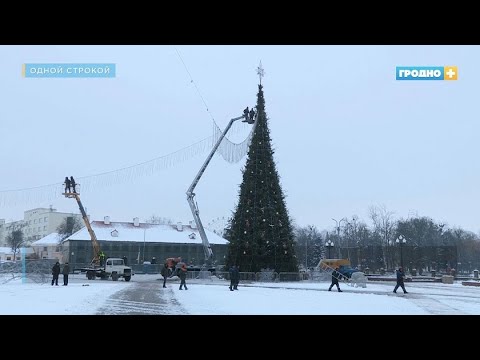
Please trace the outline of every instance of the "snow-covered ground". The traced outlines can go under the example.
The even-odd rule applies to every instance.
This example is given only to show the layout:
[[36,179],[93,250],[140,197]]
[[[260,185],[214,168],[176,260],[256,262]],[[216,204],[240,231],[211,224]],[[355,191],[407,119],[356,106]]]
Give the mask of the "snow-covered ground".
[[[408,294],[404,295],[400,288],[397,294],[392,293],[395,282],[378,283],[369,281],[366,288],[356,288],[341,284],[343,292],[339,293],[335,288],[328,292],[328,282],[257,283],[240,283],[238,291],[229,291],[228,283],[193,280],[187,281],[188,291],[178,289],[178,282],[169,280],[167,289],[158,286],[158,295],[168,301],[175,301],[178,308],[171,313],[177,315],[179,306],[184,314],[197,315],[331,315],[335,314],[352,315],[419,315],[480,314],[480,287],[464,286],[459,281],[453,284],[431,283],[406,283]],[[108,307],[108,298],[131,286],[142,286],[142,282],[156,282],[161,283],[160,276],[137,274],[130,282],[118,281],[88,281],[83,274],[70,275],[69,286],[62,286],[62,275],[58,286],[52,286],[48,283],[34,283],[17,279],[0,283],[0,314],[27,315],[85,315],[97,313],[98,309]]]

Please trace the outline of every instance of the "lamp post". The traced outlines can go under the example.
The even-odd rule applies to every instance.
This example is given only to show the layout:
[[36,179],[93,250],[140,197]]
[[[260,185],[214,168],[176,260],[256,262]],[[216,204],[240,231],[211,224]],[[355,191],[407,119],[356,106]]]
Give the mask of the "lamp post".
[[74,257],[75,253],[74,255],[74,251],[72,251],[71,253],[72,261],[71,259],[72,265],[72,273],[74,273],[75,268]]
[[399,244],[400,248],[400,265],[403,269],[403,246],[406,242],[406,240],[404,236],[402,235],[398,235],[400,236],[396,239],[396,243]]
[[334,248],[334,242],[330,240],[328,240],[325,244],[326,248],[327,246],[328,252],[328,257],[330,260],[331,256],[330,251],[333,246]]
[[305,270],[308,270],[308,236],[306,237],[305,246]]
[[[336,223],[336,224],[337,235],[340,242],[340,225],[342,221],[348,221],[344,218],[343,218],[338,221],[336,219],[332,218]],[[347,246],[347,256],[349,259],[349,254],[348,243]],[[341,253],[339,257],[340,259],[341,255]],[[339,246],[339,250],[340,252],[340,248]],[[348,242],[348,239],[347,240]]]
[[144,230],[144,234],[143,241],[144,239],[143,250],[143,263],[145,260],[145,251],[146,235],[146,227]]

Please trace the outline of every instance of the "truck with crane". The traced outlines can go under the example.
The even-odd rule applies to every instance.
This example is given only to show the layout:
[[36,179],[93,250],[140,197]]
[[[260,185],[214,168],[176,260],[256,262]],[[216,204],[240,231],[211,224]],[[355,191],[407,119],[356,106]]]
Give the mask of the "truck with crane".
[[[108,258],[104,260],[101,257],[102,252],[95,233],[89,221],[88,217],[80,199],[80,195],[78,191],[67,191],[67,186],[65,193],[61,193],[67,198],[74,198],[77,202],[84,222],[90,236],[93,250],[93,258],[91,261],[90,266],[78,269],[82,272],[85,272],[88,280],[93,280],[97,277],[104,280],[111,279],[116,282],[119,278],[123,278],[126,282],[130,281],[133,274],[131,267],[125,265],[123,258]],[[79,187],[80,183],[75,185]]]
[[204,253],[204,263],[200,271],[208,271],[208,268],[212,266],[213,257],[213,253],[204,228],[200,218],[198,205],[194,199],[195,195],[194,190],[200,179],[221,143],[234,122],[241,119],[249,124],[255,124],[251,132],[255,131],[256,121],[255,121],[258,115],[253,112],[248,113],[248,106],[244,111],[243,115],[238,117],[232,118],[220,136],[217,142],[212,149],[207,158],[192,182],[186,193],[188,202],[195,222],[201,236]]

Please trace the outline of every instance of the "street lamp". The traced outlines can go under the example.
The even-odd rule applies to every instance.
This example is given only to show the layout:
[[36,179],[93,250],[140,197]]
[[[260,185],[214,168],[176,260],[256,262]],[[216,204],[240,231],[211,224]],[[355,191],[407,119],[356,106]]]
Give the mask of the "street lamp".
[[71,253],[72,261],[71,259],[72,265],[72,273],[74,273],[75,268],[74,257],[75,253],[74,255],[74,251],[72,251]]
[[326,248],[327,246],[328,252],[328,257],[330,260],[331,256],[330,251],[334,246],[334,242],[330,240],[328,240],[325,244]]
[[[346,218],[343,218],[338,221],[336,219],[332,218],[336,223],[337,235],[340,242],[340,225],[342,221],[347,221]],[[349,260],[349,255],[348,242],[347,244],[347,257]],[[339,246],[339,250],[340,252],[340,248]],[[340,256],[338,257],[341,257],[341,253]],[[348,237],[347,240],[348,241]]]
[[308,236],[306,237],[305,246],[305,270],[308,270]]
[[400,236],[396,239],[396,243],[399,244],[400,248],[400,265],[403,269],[403,248],[402,248],[406,241],[405,237],[402,235],[398,235]]
[[146,235],[146,228],[144,228],[143,244],[143,262],[145,262],[145,251]]

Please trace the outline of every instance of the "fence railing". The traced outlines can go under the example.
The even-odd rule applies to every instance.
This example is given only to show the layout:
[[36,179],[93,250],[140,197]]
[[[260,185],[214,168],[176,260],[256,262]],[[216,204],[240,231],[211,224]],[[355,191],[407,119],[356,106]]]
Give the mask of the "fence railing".
[[[50,281],[52,267],[56,260],[48,259],[40,260],[26,260],[24,265],[22,261],[0,263],[0,273],[3,279],[13,279],[19,276],[25,276],[30,279],[37,282],[43,282]],[[264,271],[260,272],[239,272],[240,282],[244,283],[263,282],[329,282],[332,276],[327,272],[321,271],[297,272],[285,272]],[[227,271],[218,271],[214,272],[194,270],[188,270],[186,279],[199,281],[218,282],[222,283],[230,281],[230,273]],[[153,274],[161,277],[160,272],[163,264],[133,264],[131,265],[134,274]],[[71,273],[79,273],[81,268],[89,267],[90,263],[75,263],[70,265]]]

